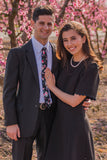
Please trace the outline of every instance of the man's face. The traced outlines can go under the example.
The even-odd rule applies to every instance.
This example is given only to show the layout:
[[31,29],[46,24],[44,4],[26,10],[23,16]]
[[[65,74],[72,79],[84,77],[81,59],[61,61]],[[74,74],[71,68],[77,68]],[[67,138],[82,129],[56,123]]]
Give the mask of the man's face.
[[40,15],[38,19],[34,24],[34,37],[41,43],[47,42],[49,36],[52,32],[54,24],[54,21],[52,16],[50,15]]

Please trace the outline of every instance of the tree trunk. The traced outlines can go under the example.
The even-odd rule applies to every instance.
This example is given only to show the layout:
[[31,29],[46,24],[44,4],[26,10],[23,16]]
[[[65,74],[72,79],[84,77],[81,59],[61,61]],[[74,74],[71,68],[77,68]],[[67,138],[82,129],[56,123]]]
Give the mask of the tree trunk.
[[14,0],[16,1],[12,2],[11,6],[12,4],[12,11],[9,13],[8,20],[9,27],[8,28],[11,32],[12,30],[12,34],[9,35],[10,38],[11,48],[16,47],[17,43],[16,45],[16,40],[15,27],[14,21],[15,17],[16,16],[18,12],[18,8],[19,0]]
[[[27,17],[28,15],[28,20],[31,20],[32,16],[32,6],[30,0],[28,0],[28,13]],[[25,43],[27,39],[27,35],[25,31],[23,31],[23,33],[21,37],[21,38],[23,42],[24,43]]]

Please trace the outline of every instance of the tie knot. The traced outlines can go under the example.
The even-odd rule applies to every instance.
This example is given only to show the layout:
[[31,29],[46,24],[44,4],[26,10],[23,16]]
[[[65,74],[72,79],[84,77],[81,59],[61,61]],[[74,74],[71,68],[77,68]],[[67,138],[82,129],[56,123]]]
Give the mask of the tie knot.
[[43,46],[42,51],[46,51],[46,49],[48,48],[44,47]]

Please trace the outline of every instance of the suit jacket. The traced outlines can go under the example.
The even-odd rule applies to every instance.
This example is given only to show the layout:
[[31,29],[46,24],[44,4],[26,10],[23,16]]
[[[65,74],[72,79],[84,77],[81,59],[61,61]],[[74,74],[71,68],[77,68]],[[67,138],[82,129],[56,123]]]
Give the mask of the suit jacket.
[[[34,129],[35,129],[39,106],[39,98],[40,92],[38,74],[37,65],[35,59],[34,51],[33,50],[32,42],[30,39],[30,41],[21,47],[19,48],[15,48],[11,49],[8,55],[7,60],[5,75],[4,83],[3,96],[3,101],[5,113],[5,125],[7,125],[18,124],[20,128],[21,132],[21,136],[25,137],[32,136]],[[52,71],[55,75],[57,78],[58,73],[59,63],[55,55],[55,52],[52,46]],[[54,96],[51,92],[51,94],[53,102],[52,107],[55,106],[56,101]]]

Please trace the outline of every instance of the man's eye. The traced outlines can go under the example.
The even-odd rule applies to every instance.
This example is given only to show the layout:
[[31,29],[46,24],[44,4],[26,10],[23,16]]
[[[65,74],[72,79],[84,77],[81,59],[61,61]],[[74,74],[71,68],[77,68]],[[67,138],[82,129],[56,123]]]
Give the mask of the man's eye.
[[44,25],[44,22],[40,22],[40,25]]
[[48,23],[48,26],[52,26],[52,23]]

